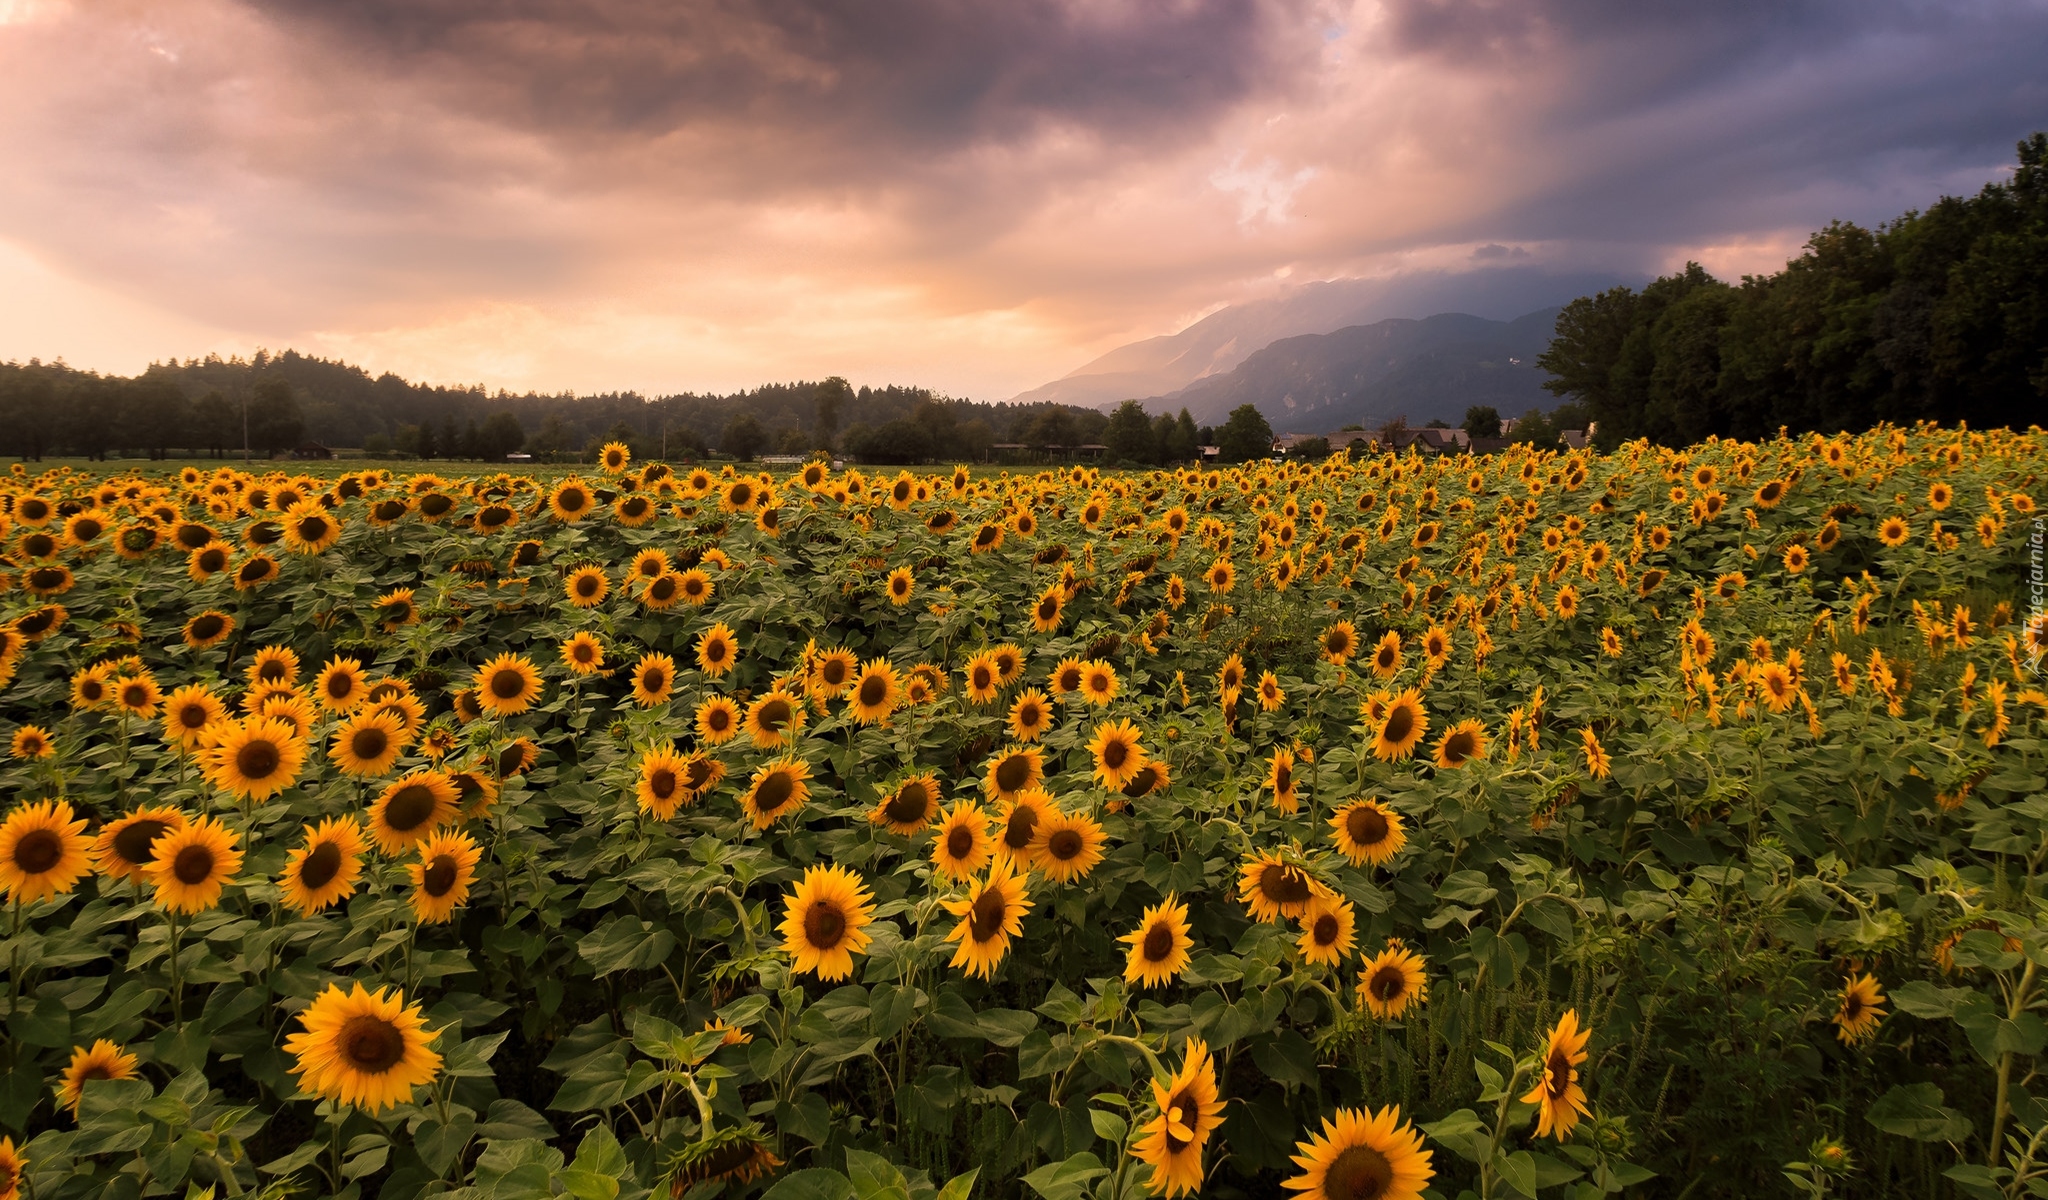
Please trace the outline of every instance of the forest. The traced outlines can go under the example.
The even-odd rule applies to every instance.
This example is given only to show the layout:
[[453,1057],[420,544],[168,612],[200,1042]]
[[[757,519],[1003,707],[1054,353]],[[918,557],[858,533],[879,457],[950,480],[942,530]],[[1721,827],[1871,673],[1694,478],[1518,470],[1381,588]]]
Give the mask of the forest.
[[1693,264],[1640,289],[1619,288],[1576,300],[1560,314],[1554,340],[1538,363],[1553,375],[1548,390],[1583,401],[1598,424],[1596,440],[1605,449],[1639,437],[1673,447],[1715,436],[1762,440],[1782,429],[1860,431],[1881,422],[1939,421],[1980,427],[2030,424],[2048,403],[2048,133],[2038,132],[2019,144],[2017,170],[1968,198],[1948,197],[1872,230],[1839,220],[1819,231],[1783,270],[1729,284]]

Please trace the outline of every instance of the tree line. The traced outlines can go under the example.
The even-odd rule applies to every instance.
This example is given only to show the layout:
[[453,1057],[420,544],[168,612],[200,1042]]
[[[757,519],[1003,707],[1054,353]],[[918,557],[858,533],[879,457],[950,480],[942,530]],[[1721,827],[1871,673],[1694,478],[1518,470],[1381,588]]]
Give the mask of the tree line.
[[1693,263],[1636,291],[1625,287],[1578,299],[1562,310],[1551,346],[1537,362],[1553,376],[1546,388],[1583,402],[1597,426],[1596,443],[1607,447],[1639,437],[1671,446],[1712,436],[1761,439],[1780,429],[1860,431],[1880,422],[1965,421],[1979,427],[2034,422],[2048,396],[2048,132],[2019,142],[2017,170],[1968,198],[1948,197],[1872,230],[1839,220],[1813,235],[1802,254],[1778,272],[1727,284]]
[[842,378],[774,384],[732,394],[525,394],[420,384],[389,373],[373,376],[358,366],[289,351],[158,363],[132,378],[75,369],[60,362],[0,363],[0,454],[40,460],[46,454],[239,457],[245,449],[262,458],[316,446],[429,459],[498,459],[521,449],[541,459],[576,460],[611,439],[628,443],[637,456],[687,458],[718,452],[738,457],[831,450],[882,463],[981,458],[1002,442],[1070,446],[1099,439],[1109,418],[1100,412],[1048,404],[985,404],[907,386],[855,387]]

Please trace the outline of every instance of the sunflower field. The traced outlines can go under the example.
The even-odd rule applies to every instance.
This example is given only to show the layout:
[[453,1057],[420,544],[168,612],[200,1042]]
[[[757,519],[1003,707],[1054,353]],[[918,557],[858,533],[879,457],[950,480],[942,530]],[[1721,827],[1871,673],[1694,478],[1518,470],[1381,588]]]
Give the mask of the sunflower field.
[[2048,793],[2036,504],[2048,439],[1926,426],[1664,450],[1338,459],[1214,470],[764,474],[637,464],[617,445],[582,476],[206,471],[93,475],[66,468],[0,477],[0,1005],[0,1200],[228,1196],[852,1200],[1714,1196],[2048,1196]]

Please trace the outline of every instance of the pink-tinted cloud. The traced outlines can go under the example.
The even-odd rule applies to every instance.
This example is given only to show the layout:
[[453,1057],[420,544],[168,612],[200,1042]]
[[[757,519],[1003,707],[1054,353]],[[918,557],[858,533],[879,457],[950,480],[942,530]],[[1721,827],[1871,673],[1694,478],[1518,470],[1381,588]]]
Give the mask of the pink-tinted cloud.
[[[1765,268],[1829,217],[1875,220],[1984,181],[2048,108],[2037,65],[2048,40],[2048,7],[2039,2],[1648,5],[1622,0],[1089,0],[854,5],[813,0],[182,0],[154,3],[0,2],[0,356],[55,355],[123,371],[166,352],[293,345],[436,380],[547,388],[677,390],[838,373],[996,398],[1060,374],[1108,346],[1298,280],[1503,263],[1652,272],[1692,256],[1735,269]],[[50,318],[39,293],[118,298],[126,336]]]

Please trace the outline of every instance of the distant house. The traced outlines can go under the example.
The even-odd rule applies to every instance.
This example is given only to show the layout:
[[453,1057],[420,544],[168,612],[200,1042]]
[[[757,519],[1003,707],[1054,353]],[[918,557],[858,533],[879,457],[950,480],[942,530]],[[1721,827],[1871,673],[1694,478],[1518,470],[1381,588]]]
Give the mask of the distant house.
[[807,456],[801,455],[779,454],[757,456],[757,461],[766,466],[791,466],[800,465],[809,460]]
[[310,460],[328,460],[334,457],[332,450],[324,445],[312,442],[305,442],[292,451],[293,459]]
[[508,453],[504,459],[509,462],[530,462],[533,456],[527,453],[518,451]]
[[1213,445],[1198,446],[1200,457],[1203,461],[1214,461],[1220,458],[1220,447]]
[[1583,449],[1587,446],[1589,439],[1589,430],[1565,430],[1559,432],[1559,439],[1567,446],[1573,449]]

